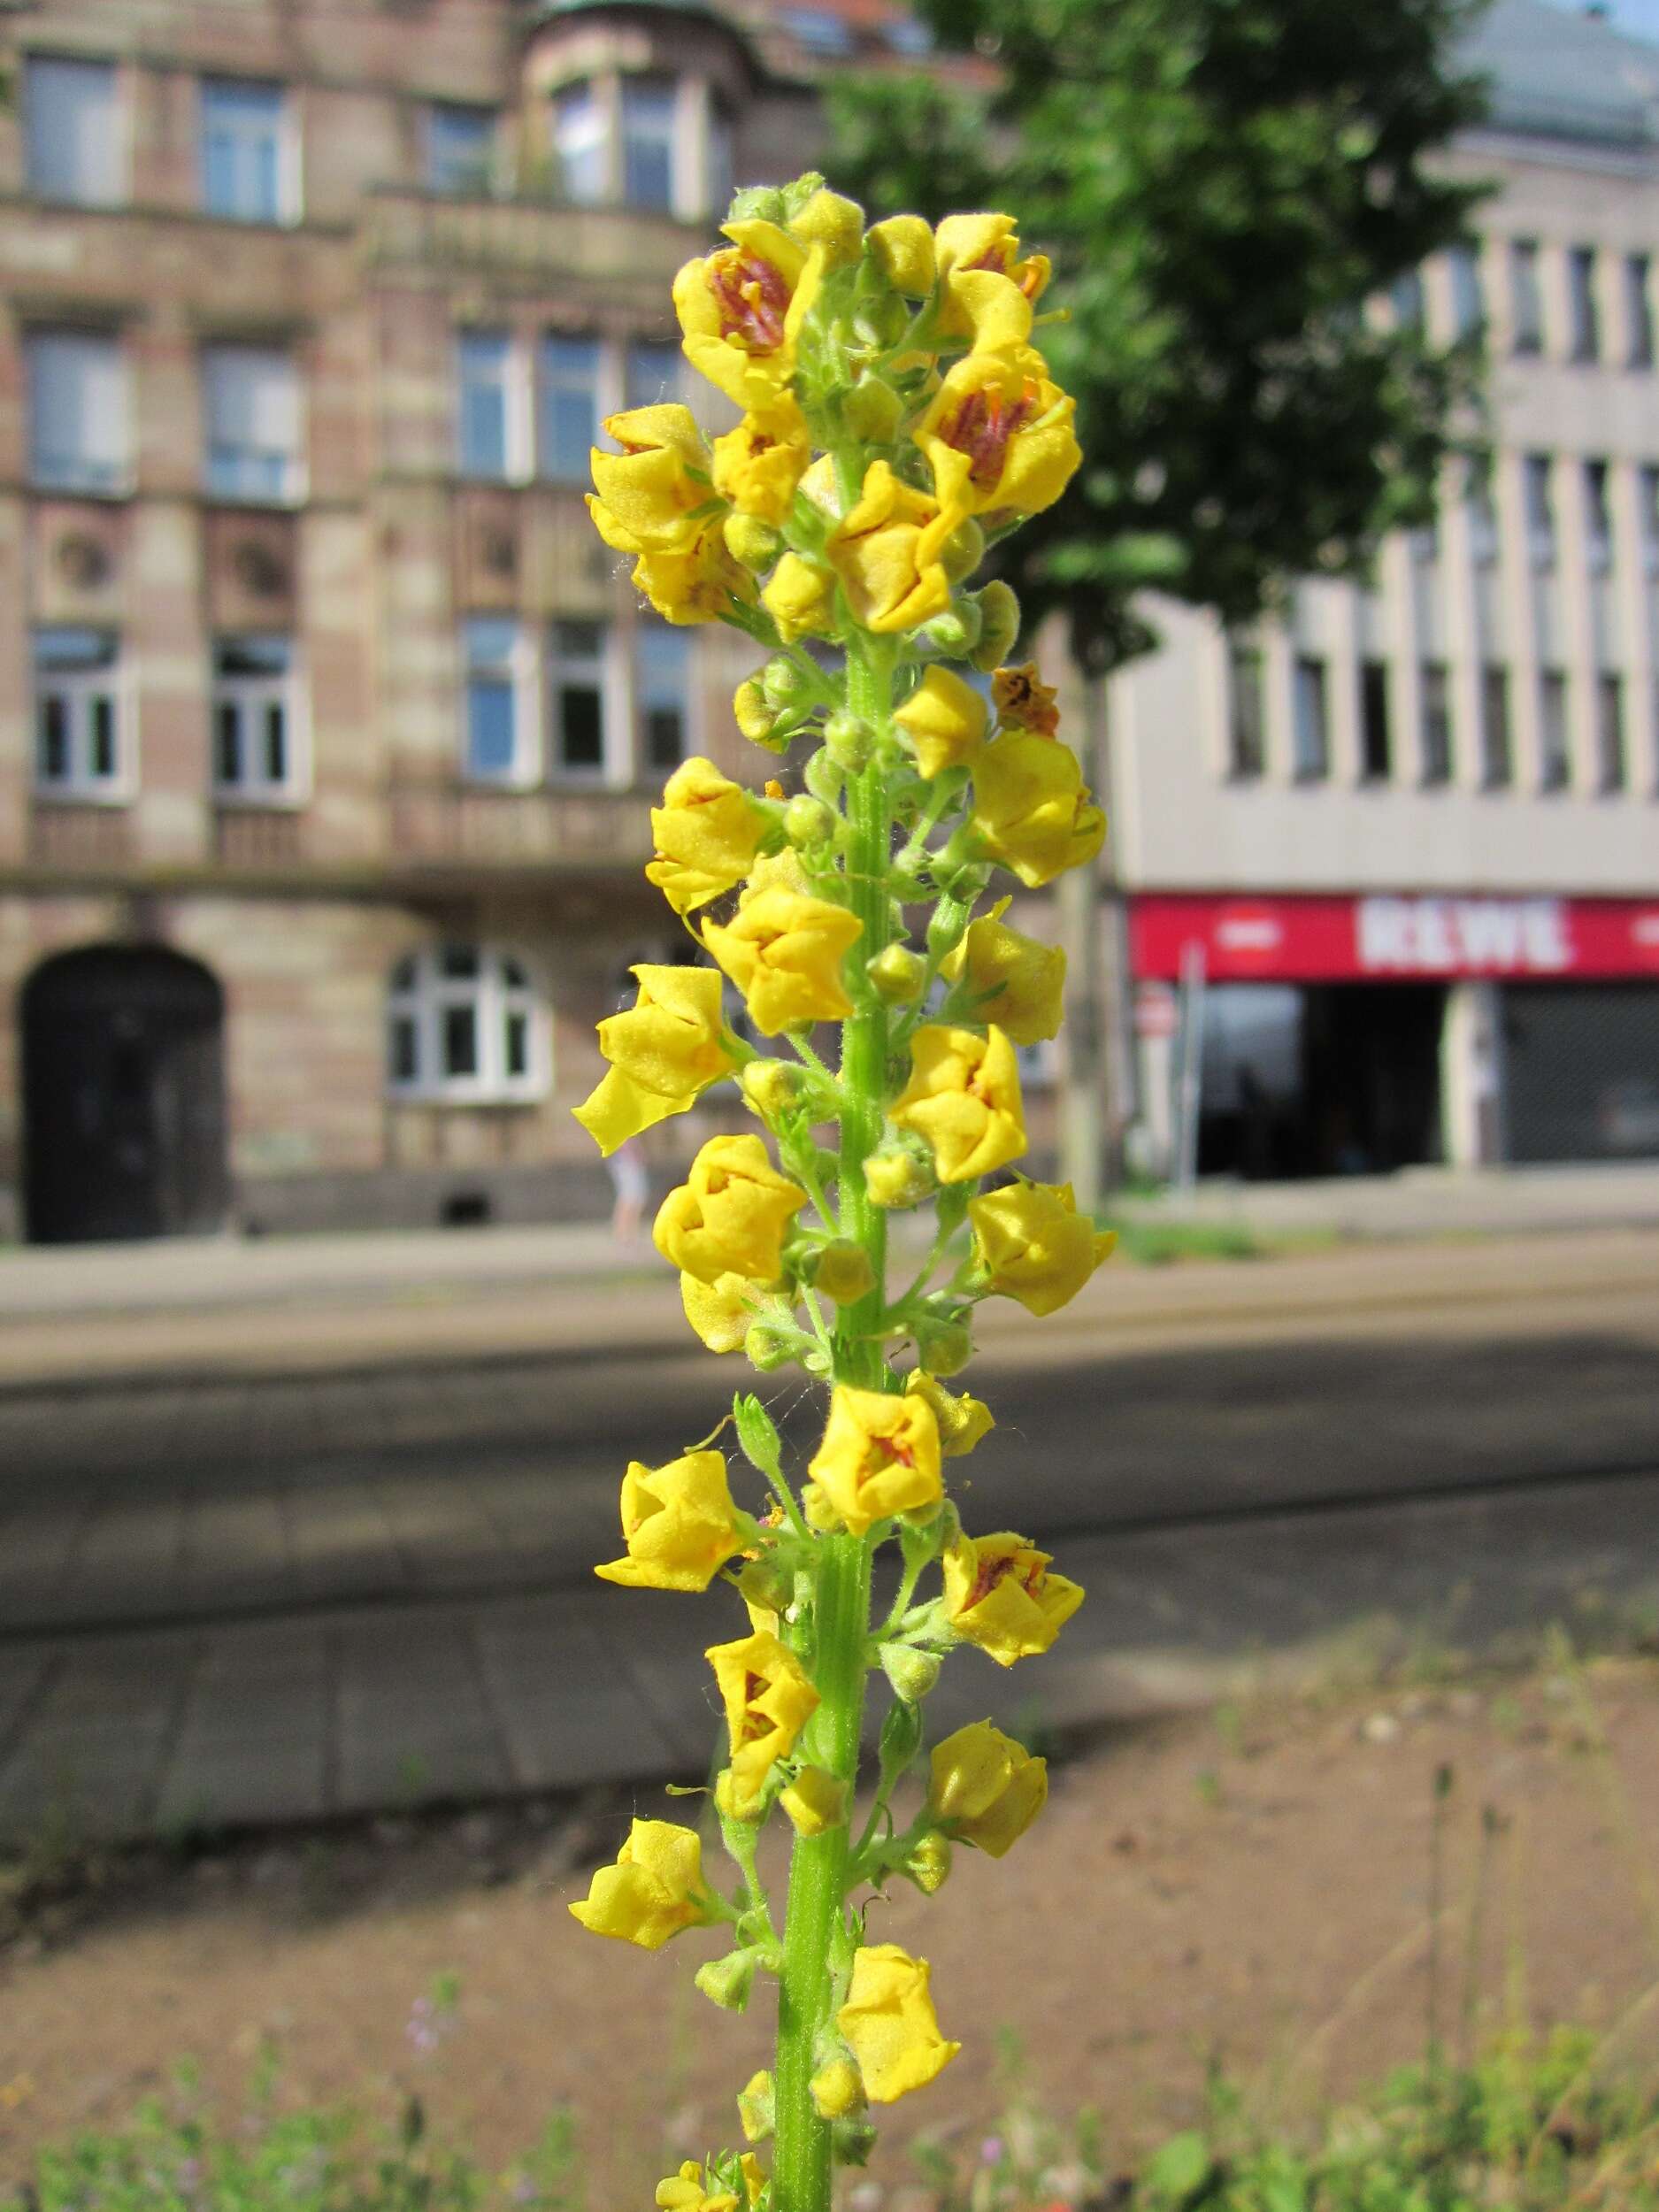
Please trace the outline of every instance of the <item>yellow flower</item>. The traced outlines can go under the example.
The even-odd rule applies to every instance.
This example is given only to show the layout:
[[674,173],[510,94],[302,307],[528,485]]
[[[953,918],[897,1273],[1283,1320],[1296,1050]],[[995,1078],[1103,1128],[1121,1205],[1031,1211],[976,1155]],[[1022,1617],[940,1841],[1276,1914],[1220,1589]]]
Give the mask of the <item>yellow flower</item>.
[[833,2059],[814,2074],[808,2085],[815,2109],[820,2117],[831,2120],[848,2117],[864,2108],[865,2099],[863,2083],[857,2068],[848,2059]]
[[742,409],[759,412],[777,404],[792,382],[800,330],[818,291],[826,259],[821,246],[804,247],[775,225],[759,219],[733,222],[722,227],[731,246],[682,265],[673,282],[673,300],[684,335],[682,349],[692,365]]
[[694,756],[675,770],[664,790],[663,805],[650,811],[656,856],[645,871],[648,879],[662,891],[676,912],[683,916],[733,887],[750,870],[768,826],[764,815],[744,790],[726,778],[708,759]]
[[724,1041],[720,1013],[721,988],[718,975],[695,967],[641,964],[632,969],[639,985],[635,1006],[598,1024],[599,1048],[613,1066],[585,1102],[572,1111],[606,1156],[626,1140],[674,1113],[687,1110],[709,1085],[733,1071],[735,1064]]
[[704,1283],[694,1275],[682,1272],[680,1279],[681,1304],[691,1325],[708,1349],[719,1355],[741,1350],[754,1317],[755,1286],[748,1278],[737,1273],[722,1274],[713,1283]]
[[787,644],[802,635],[831,636],[836,628],[835,576],[794,551],[785,551],[760,595],[761,604],[775,621],[780,639]]
[[911,1041],[912,1073],[907,1087],[891,1110],[890,1118],[900,1127],[914,1130],[930,1147],[941,1183],[972,1180],[1023,1155],[1026,1142],[1015,1049],[1003,1032],[993,1024],[984,1038],[969,1029],[929,1024],[918,1029]]
[[944,1388],[933,1377],[919,1368],[905,1376],[905,1394],[924,1400],[933,1411],[944,1457],[965,1456],[996,1424],[987,1404],[969,1394],[955,1395]]
[[987,746],[975,762],[972,826],[981,854],[1010,869],[1028,887],[1039,887],[1071,867],[1091,860],[1103,843],[1106,818],[1082,782],[1079,763],[1067,747],[1052,737],[1017,728]]
[[[695,2161],[683,2162],[676,2175],[659,2183],[654,2195],[658,2212],[737,2212],[741,2199],[734,2190],[720,2188],[711,2170],[705,2183],[703,2167]],[[745,2153],[738,2162],[742,2184],[744,2206],[751,2208],[757,2203],[764,2178],[754,2154]]]
[[845,1784],[822,1769],[807,1765],[780,1793],[779,1802],[799,1835],[815,1836],[839,1824],[846,1817],[848,1793]]
[[714,488],[741,513],[780,526],[788,515],[797,485],[811,457],[807,426],[792,397],[764,414],[752,413],[715,442],[711,454]]
[[831,533],[825,552],[840,576],[856,619],[875,633],[910,630],[944,611],[949,601],[949,581],[940,557],[942,549],[963,518],[959,505],[942,509],[936,499],[903,483],[885,459],[878,459],[867,468],[860,496]]
[[1059,726],[1056,690],[1041,681],[1034,661],[1016,665],[997,667],[993,672],[992,694],[1000,725],[1055,735]]
[[1016,221],[1006,214],[990,212],[952,215],[941,220],[933,235],[937,273],[945,288],[937,324],[942,334],[972,336],[976,349],[1022,342],[1030,335],[1032,305],[1047,287],[1051,268],[1047,256],[1021,257]]
[[972,1201],[968,1207],[976,1256],[990,1278],[988,1294],[1013,1298],[1037,1317],[1048,1315],[1071,1302],[1116,1247],[1116,1233],[1095,1231],[1090,1220],[1077,1214],[1072,1187],[1020,1181]]
[[857,257],[862,244],[864,211],[856,202],[826,188],[820,188],[810,196],[787,226],[791,235],[809,247],[818,245],[824,249],[827,270],[844,266]]
[[908,740],[922,774],[929,779],[969,762],[983,741],[987,719],[987,708],[981,695],[954,672],[936,664],[928,667],[915,691],[891,717]]
[[961,2045],[941,2038],[929,1990],[928,1962],[912,1959],[898,1946],[886,1944],[859,1948],[855,1955],[848,1999],[838,2013],[838,2024],[856,2060],[866,2093],[873,2101],[888,2102],[930,2083],[957,2054]]
[[774,1283],[782,1272],[781,1247],[794,1215],[805,1202],[806,1193],[772,1167],[761,1137],[747,1133],[717,1136],[703,1145],[688,1170],[687,1181],[669,1194],[658,1212],[652,1232],[657,1248],[667,1261],[710,1286],[727,1274],[738,1274],[754,1282]]
[[753,576],[737,562],[726,544],[719,516],[705,521],[683,548],[641,552],[631,575],[634,585],[664,619],[680,626],[721,619],[733,599],[750,603],[757,594]]
[[629,553],[683,549],[698,532],[690,511],[710,502],[710,455],[691,411],[680,403],[664,403],[627,411],[606,418],[603,428],[624,448],[619,455],[592,449],[589,460],[597,495],[588,502],[596,526],[608,544]]
[[809,1469],[821,1493],[854,1535],[862,1535],[877,1522],[900,1513],[921,1511],[938,1503],[943,1497],[939,1428],[933,1408],[924,1397],[895,1395],[836,1384],[824,1437]]
[[773,1762],[788,1755],[800,1732],[818,1704],[818,1694],[793,1654],[774,1634],[759,1630],[742,1639],[706,1651],[724,1703],[731,1745],[731,1801],[738,1807],[752,1809],[760,1798]]
[[703,940],[722,969],[742,991],[752,1019],[763,1034],[772,1036],[787,1028],[841,1018],[854,1010],[841,978],[841,957],[862,933],[862,922],[846,909],[825,900],[773,888],[744,899],[728,925],[703,924]]
[[684,1928],[705,1924],[715,1916],[702,1878],[700,1839],[694,1831],[672,1823],[635,1819],[614,1864],[594,1874],[588,1900],[569,1904],[570,1913],[588,1931],[655,1950]]
[[942,502],[972,512],[1035,513],[1053,504],[1060,496],[1083,457],[1073,430],[1075,403],[1049,380],[1041,355],[1023,347],[1010,351],[974,352],[953,365],[913,433],[933,469],[935,492]]
[[865,240],[876,262],[895,289],[910,296],[923,297],[933,289],[936,273],[933,233],[922,217],[910,214],[893,217],[871,227]]
[[999,1665],[1009,1666],[1020,1657],[1046,1652],[1084,1598],[1082,1588],[1063,1577],[1047,1574],[1050,1556],[1034,1548],[1018,1534],[1003,1532],[976,1539],[964,1535],[944,1554],[942,1563],[946,1612],[956,1634],[984,1649]]
[[687,1592],[703,1592],[724,1563],[744,1548],[747,1539],[737,1519],[728,1489],[724,1455],[716,1450],[694,1450],[655,1471],[632,1461],[623,1479],[620,1515],[627,1556],[595,1569],[599,1578],[625,1586]]
[[972,1002],[972,1018],[993,1018],[1015,1045],[1031,1045],[1054,1037],[1061,1026],[1066,962],[1064,950],[1045,945],[1004,925],[1001,918],[1010,902],[1004,898],[990,913],[972,923],[956,948],[941,962],[939,972],[948,982],[964,984]]
[[1032,1824],[1046,1801],[1048,1789],[1045,1759],[1033,1756],[987,1720],[969,1724],[938,1743],[932,1751],[928,1809],[956,1839],[1000,1859]]

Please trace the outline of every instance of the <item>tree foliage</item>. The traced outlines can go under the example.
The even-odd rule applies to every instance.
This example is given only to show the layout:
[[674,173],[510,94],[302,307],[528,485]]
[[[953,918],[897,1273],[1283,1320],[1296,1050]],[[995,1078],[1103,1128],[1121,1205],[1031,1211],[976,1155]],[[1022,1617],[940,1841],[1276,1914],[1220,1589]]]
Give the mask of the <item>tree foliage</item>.
[[1148,586],[1248,621],[1298,573],[1363,573],[1384,530],[1431,513],[1437,467],[1471,421],[1479,342],[1437,349],[1410,320],[1367,315],[1365,305],[1435,251],[1460,241],[1484,188],[1455,179],[1436,157],[1481,110],[1481,88],[1452,58],[1471,0],[918,0],[941,53],[978,53],[991,67],[976,73],[845,77],[831,91],[834,181],[880,209],[1002,206],[1018,214],[1026,242],[1055,257],[1056,280],[1043,304],[1065,306],[1070,319],[1040,332],[1058,382],[1075,394],[1086,465],[1060,503],[1023,532],[1009,570],[1031,619],[1064,611],[1077,657],[1090,672],[1105,672],[1156,641],[1135,603]]

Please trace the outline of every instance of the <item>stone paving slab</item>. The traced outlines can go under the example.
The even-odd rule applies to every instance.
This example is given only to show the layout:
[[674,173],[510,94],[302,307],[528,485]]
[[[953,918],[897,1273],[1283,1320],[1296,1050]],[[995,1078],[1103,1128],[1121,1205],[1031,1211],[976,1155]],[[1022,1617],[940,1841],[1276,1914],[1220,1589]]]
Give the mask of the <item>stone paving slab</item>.
[[[743,1630],[738,1608],[594,1586],[534,1595],[412,1601],[288,1619],[0,1645],[0,1834],[12,1839],[129,1836],[315,1819],[620,1781],[703,1780],[719,1733],[703,1645]],[[979,1716],[1070,1727],[1182,1707],[1425,1649],[1487,1653],[1552,1622],[1659,1615],[1659,1471],[1624,1479],[1243,1517],[1232,1525],[1081,1538],[1064,1546],[1061,1563],[1091,1594],[1042,1664],[1002,1671],[971,1651],[944,1671],[932,1717],[936,1730]]]

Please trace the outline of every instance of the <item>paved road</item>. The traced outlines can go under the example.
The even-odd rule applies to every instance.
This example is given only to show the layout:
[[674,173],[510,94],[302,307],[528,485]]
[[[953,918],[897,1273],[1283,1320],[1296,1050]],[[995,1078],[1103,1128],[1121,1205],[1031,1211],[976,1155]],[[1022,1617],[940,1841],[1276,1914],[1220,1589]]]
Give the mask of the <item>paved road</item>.
[[[626,1455],[661,1458],[710,1429],[745,1370],[686,1349],[684,1328],[657,1293],[628,1302],[630,1342],[616,1341],[617,1310],[566,1296],[554,1349],[407,1365],[349,1357],[298,1376],[210,1363],[147,1382],[16,1386],[0,1394],[0,1825],[23,1829],[56,1812],[111,1829],[280,1816],[697,1767],[713,1737],[699,1650],[713,1632],[710,1609],[596,1586],[590,1563],[616,1550],[616,1479]],[[1659,1520],[1659,1236],[1607,1234],[1121,1276],[1047,1325],[1010,1310],[987,1325],[983,1382],[1002,1428],[959,1473],[970,1519],[1048,1537],[1094,1594],[1060,1663],[1008,1677],[964,1663],[980,1710],[993,1692],[1075,1719],[1204,1693],[1243,1652],[1276,1665],[1387,1618],[1393,1637],[1477,1642],[1590,1602],[1631,1604],[1653,1596]],[[809,1440],[793,1387],[774,1393],[777,1410]]]

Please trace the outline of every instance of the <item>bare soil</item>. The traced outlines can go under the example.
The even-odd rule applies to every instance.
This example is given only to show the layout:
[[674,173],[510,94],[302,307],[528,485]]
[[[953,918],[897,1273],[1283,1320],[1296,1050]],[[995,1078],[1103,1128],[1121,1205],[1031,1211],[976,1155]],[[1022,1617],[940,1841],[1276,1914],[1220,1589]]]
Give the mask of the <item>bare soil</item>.
[[[1569,1673],[1221,1713],[1097,1737],[1056,1764],[1052,1801],[1039,1826],[1000,1864],[963,1850],[943,1894],[927,1901],[906,1888],[871,1913],[872,1932],[932,1958],[941,2023],[966,2047],[938,2085],[891,2114],[873,2176],[901,2181],[903,2140],[920,2128],[983,2129],[995,2114],[997,2030],[1020,2039],[1034,2090],[1058,2109],[1095,2105],[1123,2157],[1195,2116],[1212,2061],[1286,2122],[1423,2050],[1434,1986],[1441,2036],[1455,2048],[1516,2018],[1612,2024],[1659,1975],[1659,1664],[1625,1658]],[[733,2138],[732,2094],[765,2055],[768,2005],[741,2019],[715,2012],[690,1986],[710,1939],[689,1936],[655,1958],[584,1935],[563,1909],[619,1837],[629,1802],[594,1798],[309,1836],[250,1839],[207,1855],[106,1867],[102,1883],[33,1909],[0,1956],[0,2180],[20,2178],[38,2142],[119,2120],[187,2055],[199,2062],[205,2093],[233,2114],[263,2044],[280,2052],[282,2099],[386,2105],[418,2090],[436,2131],[469,2139],[493,2163],[526,2147],[556,2103],[577,2115],[595,2202],[642,2202],[670,2161]],[[459,2001],[429,2049],[416,2005],[445,1974],[458,1976]],[[1432,1943],[1437,1775],[1440,1796],[1438,1943]],[[636,1809],[674,1817],[675,1803],[650,1794]]]

